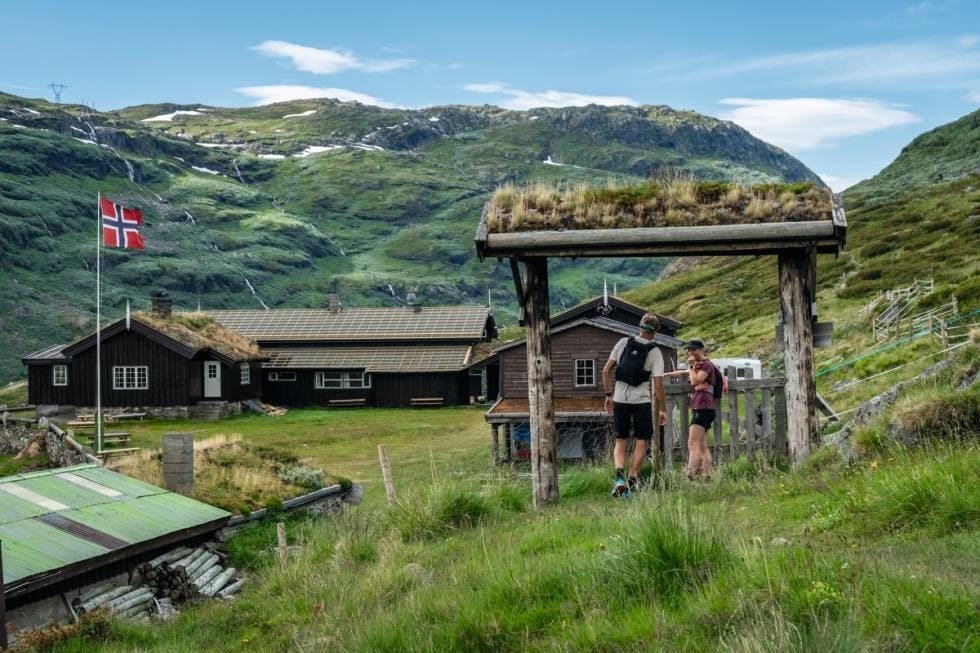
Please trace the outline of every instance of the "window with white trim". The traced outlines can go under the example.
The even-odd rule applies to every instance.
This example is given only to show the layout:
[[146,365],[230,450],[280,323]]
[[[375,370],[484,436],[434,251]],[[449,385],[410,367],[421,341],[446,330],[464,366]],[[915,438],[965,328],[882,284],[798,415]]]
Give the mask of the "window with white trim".
[[272,382],[295,382],[297,377],[296,372],[270,372],[268,375],[268,380]]
[[54,365],[52,369],[53,376],[52,383],[55,386],[68,386],[68,374],[67,365]]
[[240,381],[241,385],[246,385],[250,384],[250,367],[248,363],[240,363]]
[[370,375],[360,371],[323,371],[315,373],[315,389],[362,389],[371,387],[371,380]]
[[114,390],[144,390],[148,388],[148,366],[114,366],[112,369]]
[[596,384],[595,360],[591,359],[575,359],[575,387],[594,387]]

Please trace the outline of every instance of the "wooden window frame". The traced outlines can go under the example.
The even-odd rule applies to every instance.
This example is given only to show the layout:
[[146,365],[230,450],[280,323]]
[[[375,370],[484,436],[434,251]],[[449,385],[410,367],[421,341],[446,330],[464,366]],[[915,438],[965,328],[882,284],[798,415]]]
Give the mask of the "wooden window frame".
[[[597,386],[596,362],[595,359],[574,359],[574,386],[577,388],[591,388]],[[592,383],[579,383],[580,370],[584,374],[588,373],[591,377]],[[588,365],[580,368],[580,363],[588,363]]]
[[144,365],[139,365],[135,366],[112,366],[112,386],[113,390],[148,390],[149,386],[149,381],[148,366]]
[[[314,388],[318,390],[358,390],[371,388],[371,375],[363,371],[353,370],[338,371],[332,370],[323,370],[315,372],[314,381]],[[352,375],[359,375],[359,385],[352,385]],[[332,376],[331,382],[336,384],[327,384],[327,375]]]
[[[297,379],[297,372],[269,372],[267,377],[270,382],[295,382]],[[291,378],[287,378],[287,376],[291,376]]]
[[249,385],[251,377],[250,372],[250,368],[249,363],[240,363],[240,385]]
[[[68,385],[68,366],[63,364],[57,364],[52,366],[52,386],[63,387]],[[63,378],[59,383],[59,371],[63,372]]]

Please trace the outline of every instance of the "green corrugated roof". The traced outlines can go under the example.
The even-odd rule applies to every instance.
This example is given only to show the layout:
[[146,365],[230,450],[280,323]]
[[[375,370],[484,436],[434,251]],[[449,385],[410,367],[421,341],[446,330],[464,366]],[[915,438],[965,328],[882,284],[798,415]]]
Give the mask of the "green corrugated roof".
[[0,479],[0,530],[5,584],[70,565],[89,558],[109,553],[110,549],[41,521],[40,517],[53,513],[133,545],[229,517],[225,511],[126,476],[89,464],[17,475]]

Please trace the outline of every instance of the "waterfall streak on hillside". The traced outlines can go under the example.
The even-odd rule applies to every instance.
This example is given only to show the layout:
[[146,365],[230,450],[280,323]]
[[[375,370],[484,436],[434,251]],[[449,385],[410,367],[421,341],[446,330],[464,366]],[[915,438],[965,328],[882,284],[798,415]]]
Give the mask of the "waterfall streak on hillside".
[[251,293],[258,301],[262,305],[265,310],[271,310],[270,308],[258,295],[255,288],[247,277],[244,277],[244,281]]

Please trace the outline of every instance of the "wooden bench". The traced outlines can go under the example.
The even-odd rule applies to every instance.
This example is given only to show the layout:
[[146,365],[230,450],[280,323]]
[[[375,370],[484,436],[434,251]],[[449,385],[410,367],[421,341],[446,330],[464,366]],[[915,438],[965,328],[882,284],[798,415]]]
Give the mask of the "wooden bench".
[[131,448],[126,448],[104,449],[96,452],[97,456],[101,457],[105,460],[139,451],[140,451],[140,447],[129,447]]
[[434,407],[443,406],[446,400],[442,397],[417,397],[410,399],[410,405],[413,407]]
[[135,412],[131,413],[121,413],[113,414],[112,417],[113,420],[118,420],[137,419],[141,421],[147,416],[147,412]]
[[328,400],[328,405],[340,407],[349,406],[366,406],[366,398],[351,398],[349,399],[336,399]]

